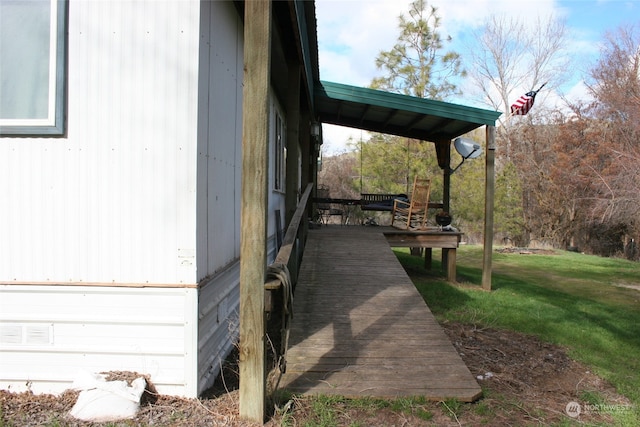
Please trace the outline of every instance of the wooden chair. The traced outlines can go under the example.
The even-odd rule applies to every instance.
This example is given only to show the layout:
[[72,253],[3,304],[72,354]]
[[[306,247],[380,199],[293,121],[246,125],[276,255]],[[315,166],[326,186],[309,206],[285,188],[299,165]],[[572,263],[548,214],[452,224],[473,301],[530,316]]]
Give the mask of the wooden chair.
[[395,199],[392,214],[392,221],[391,225],[397,228],[407,230],[411,229],[415,230],[426,229],[427,212],[429,203],[431,179],[418,179],[417,176],[414,180],[410,203],[399,199]]

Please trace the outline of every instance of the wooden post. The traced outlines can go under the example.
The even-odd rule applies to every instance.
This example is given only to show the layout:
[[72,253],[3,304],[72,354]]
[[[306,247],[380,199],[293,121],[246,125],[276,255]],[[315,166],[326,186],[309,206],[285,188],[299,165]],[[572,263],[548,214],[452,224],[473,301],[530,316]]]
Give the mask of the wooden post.
[[[448,251],[443,248],[441,252],[441,270],[446,274],[448,274]],[[448,275],[447,278],[448,280]]]
[[314,149],[312,145],[310,134],[310,125],[311,117],[309,111],[305,110],[300,111],[299,134],[302,162],[301,168],[302,184],[303,189],[310,182],[316,183],[316,171],[317,167],[316,160],[313,154]]
[[453,283],[457,283],[456,270],[456,249],[450,248],[442,248],[443,256],[443,266],[446,266],[446,275],[448,282]]
[[424,266],[426,270],[431,270],[432,268],[432,248],[425,248],[425,261]]
[[491,290],[492,284],[492,248],[494,233],[493,234],[494,220],[494,205],[495,183],[495,126],[486,126],[486,159],[485,192],[485,213],[484,236],[483,262],[482,281],[482,287],[486,290]]
[[[302,188],[306,188],[309,183],[316,183],[316,172],[317,164],[315,160],[311,158],[310,152],[312,151],[311,145],[310,126],[311,116],[308,109],[302,106],[300,111],[299,132],[300,155],[302,160],[301,169],[301,180]],[[302,230],[301,235],[304,236],[302,244],[303,246],[308,232],[309,222],[307,219],[312,217],[312,209],[313,203],[308,203],[305,215],[305,219],[302,223]],[[301,262],[301,257],[297,260]]]
[[286,187],[285,203],[286,209],[285,221],[288,226],[297,208],[298,199],[302,190],[299,186],[299,164],[300,148],[299,135],[300,113],[300,82],[301,68],[298,62],[289,62],[288,67],[289,77],[288,82],[286,108],[287,108],[287,136],[286,145],[287,149],[286,164],[286,179],[285,183]]
[[442,145],[442,157],[443,155],[447,166],[443,170],[443,210],[450,213],[450,201],[451,171],[450,166],[451,154],[451,141],[447,141],[447,143]]
[[[443,206],[442,210],[445,212],[450,213],[451,183],[451,170],[450,166],[451,158],[451,140],[441,143],[441,152],[440,154],[446,167],[443,168]],[[450,275],[449,262],[449,251],[444,249],[441,252],[441,270],[446,273],[448,279],[450,282],[449,273]],[[455,283],[455,276],[453,280]]]
[[269,104],[271,25],[271,2],[266,0],[245,1],[243,120],[241,211],[240,268],[240,327],[239,360],[240,382],[239,407],[241,418],[263,423],[265,415],[266,393],[265,330],[264,291],[266,262],[268,163],[269,131]]

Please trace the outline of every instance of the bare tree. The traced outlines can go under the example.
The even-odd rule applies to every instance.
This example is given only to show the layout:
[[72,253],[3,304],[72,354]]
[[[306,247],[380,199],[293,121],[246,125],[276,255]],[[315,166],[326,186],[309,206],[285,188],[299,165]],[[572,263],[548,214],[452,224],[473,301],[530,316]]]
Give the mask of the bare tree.
[[[524,21],[495,15],[490,17],[476,35],[480,45],[469,53],[471,60],[469,75],[479,90],[485,102],[496,110],[509,111],[510,104],[521,94],[522,88],[533,89],[538,87],[543,83],[547,83],[547,88],[556,87],[564,79],[568,65],[568,56],[564,54],[567,46],[567,30],[564,22],[553,17],[545,18],[539,17],[530,21]],[[507,115],[500,120],[506,120]]]
[[359,198],[358,180],[359,166],[357,163],[356,153],[350,152],[332,156],[324,157],[321,169],[318,173],[318,184],[330,190],[330,197],[337,198]]
[[598,116],[617,124],[627,129],[625,141],[631,144],[640,144],[637,137],[640,132],[640,26],[620,27],[616,32],[606,34],[600,59],[590,73],[591,83],[589,87],[592,94],[597,101],[596,108]]
[[625,26],[612,33],[606,35],[600,58],[590,73],[591,80],[590,89],[596,101],[594,105],[594,115],[600,120],[601,144],[605,153],[604,157],[609,160],[604,166],[593,169],[594,185],[598,187],[600,197],[596,201],[593,208],[593,216],[603,222],[623,223],[629,231],[637,239],[640,232],[640,26]]

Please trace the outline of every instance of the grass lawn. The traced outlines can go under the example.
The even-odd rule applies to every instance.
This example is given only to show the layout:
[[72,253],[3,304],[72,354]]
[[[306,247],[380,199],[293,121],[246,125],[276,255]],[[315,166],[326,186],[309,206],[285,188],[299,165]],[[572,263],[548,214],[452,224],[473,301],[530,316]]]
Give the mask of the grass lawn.
[[441,321],[455,321],[512,330],[534,335],[545,341],[567,347],[571,357],[588,365],[600,376],[610,381],[620,393],[628,397],[634,404],[632,413],[625,414],[627,426],[629,421],[640,423],[640,290],[622,286],[640,286],[640,264],[620,259],[604,258],[562,251],[547,255],[535,254],[505,254],[494,252],[493,261],[492,292],[481,291],[482,248],[477,246],[462,246],[458,252],[458,286],[448,285],[440,276],[439,252],[434,251],[434,263],[432,272],[424,272],[422,259],[410,255],[404,249],[395,251],[434,314]]

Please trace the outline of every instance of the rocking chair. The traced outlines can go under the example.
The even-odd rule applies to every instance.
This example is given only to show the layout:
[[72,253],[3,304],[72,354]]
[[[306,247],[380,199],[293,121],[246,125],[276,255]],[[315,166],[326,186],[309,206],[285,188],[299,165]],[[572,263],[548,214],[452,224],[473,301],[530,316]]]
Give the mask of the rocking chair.
[[391,225],[397,228],[407,230],[420,230],[426,228],[427,212],[429,203],[431,179],[418,179],[417,176],[414,180],[410,203],[399,199],[394,200],[394,205],[392,213],[392,220]]

